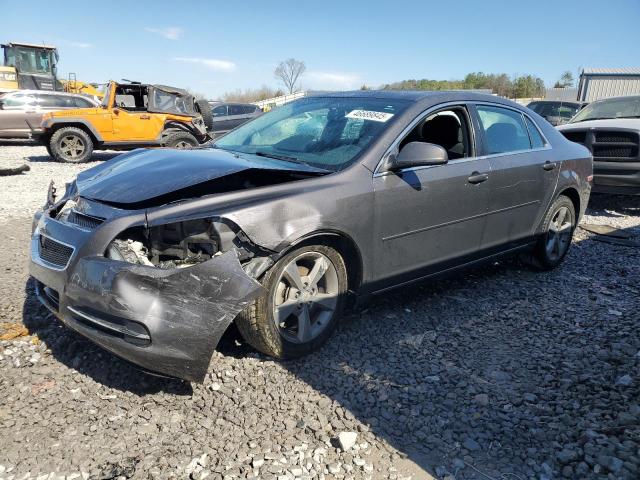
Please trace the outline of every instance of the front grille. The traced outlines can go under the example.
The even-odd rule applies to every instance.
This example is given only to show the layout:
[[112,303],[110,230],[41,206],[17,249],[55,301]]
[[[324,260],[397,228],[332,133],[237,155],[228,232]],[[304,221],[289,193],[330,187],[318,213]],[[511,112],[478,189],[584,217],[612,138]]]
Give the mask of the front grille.
[[605,158],[629,158],[635,156],[633,153],[634,150],[633,147],[625,147],[601,145],[593,145],[593,153],[594,159]]
[[104,222],[104,219],[83,214],[76,211],[72,209],[67,218],[67,222],[75,224],[83,228],[89,229],[93,229],[97,227]]
[[568,131],[566,132],[562,132],[565,137],[570,141],[584,144],[586,141],[586,131]]
[[40,235],[39,242],[39,255],[42,260],[57,267],[64,268],[66,267],[73,253],[73,248],[56,241],[46,236]]
[[606,162],[611,162],[640,161],[640,137],[638,133],[631,131],[605,130],[581,130],[561,132],[567,139],[574,142],[580,143],[587,147],[591,152],[595,161]]
[[613,143],[623,143],[628,142],[633,143],[637,143],[638,139],[638,134],[631,132],[602,131],[598,131],[595,138],[596,142]]

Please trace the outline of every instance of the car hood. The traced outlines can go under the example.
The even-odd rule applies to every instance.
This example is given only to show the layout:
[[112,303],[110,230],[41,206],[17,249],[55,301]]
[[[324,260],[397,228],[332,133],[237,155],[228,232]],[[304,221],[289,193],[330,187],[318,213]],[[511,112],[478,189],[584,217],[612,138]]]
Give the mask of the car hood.
[[557,127],[557,129],[561,131],[578,130],[582,130],[596,128],[620,128],[640,130],[640,119],[630,118],[617,118],[619,119],[614,119],[592,120],[574,123],[565,124]]
[[[217,149],[204,148],[189,150],[159,149],[139,149],[116,157],[102,164],[82,172],[77,176],[76,183],[78,194],[85,198],[116,205],[129,206],[151,203],[155,204],[200,196],[220,190],[221,183],[233,176],[236,183],[238,175],[260,172],[291,172],[292,179],[329,173],[328,171],[304,165],[251,155],[239,154]],[[220,179],[215,185],[211,182]],[[160,200],[166,198],[166,202]]]

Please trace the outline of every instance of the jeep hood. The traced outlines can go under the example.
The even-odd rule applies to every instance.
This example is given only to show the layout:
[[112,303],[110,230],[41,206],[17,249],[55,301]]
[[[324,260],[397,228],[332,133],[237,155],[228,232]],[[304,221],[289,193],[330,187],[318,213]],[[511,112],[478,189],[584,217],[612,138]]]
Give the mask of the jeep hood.
[[161,149],[139,149],[119,156],[79,174],[76,181],[78,194],[83,197],[123,208],[145,208],[200,196],[280,183],[326,174],[328,171],[304,165],[246,154],[238,154],[218,149],[205,148],[189,150]]

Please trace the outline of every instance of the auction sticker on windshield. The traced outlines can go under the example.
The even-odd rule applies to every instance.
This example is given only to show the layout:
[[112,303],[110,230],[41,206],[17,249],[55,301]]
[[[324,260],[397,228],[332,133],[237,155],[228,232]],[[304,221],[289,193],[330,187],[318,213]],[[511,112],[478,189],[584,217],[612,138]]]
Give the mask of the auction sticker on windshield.
[[359,119],[370,120],[380,122],[387,122],[394,114],[383,112],[364,110],[353,110],[344,116],[347,118]]

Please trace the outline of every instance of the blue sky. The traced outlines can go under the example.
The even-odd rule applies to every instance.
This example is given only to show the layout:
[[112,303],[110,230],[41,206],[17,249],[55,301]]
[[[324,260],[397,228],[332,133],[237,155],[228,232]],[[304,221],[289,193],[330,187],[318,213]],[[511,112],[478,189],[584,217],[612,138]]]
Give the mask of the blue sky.
[[62,2],[0,0],[0,41],[43,42],[59,46],[61,73],[75,72],[79,80],[95,82],[124,78],[189,88],[216,97],[229,90],[278,85],[272,74],[277,62],[293,56],[306,62],[308,70],[302,80],[303,87],[321,89],[350,89],[365,84],[375,87],[385,83],[410,78],[457,79],[472,71],[539,75],[550,86],[565,69],[577,73],[580,67],[640,67],[640,0],[566,0],[526,2],[500,0],[414,1],[343,1],[326,0],[322,2],[237,0],[233,1],[107,1],[103,2],[66,0]]

